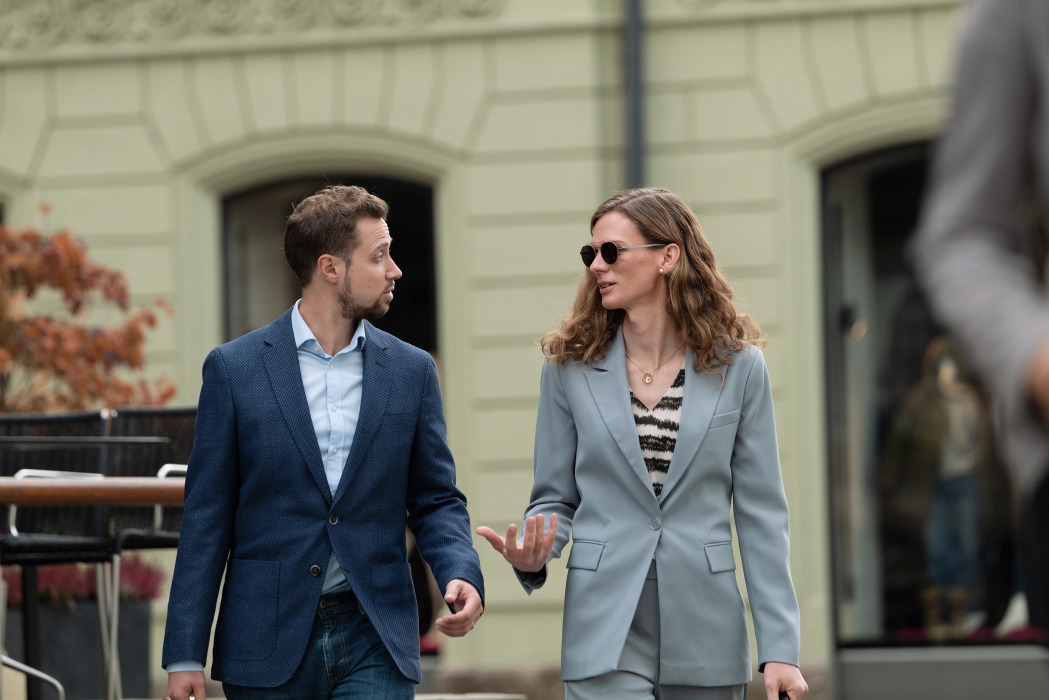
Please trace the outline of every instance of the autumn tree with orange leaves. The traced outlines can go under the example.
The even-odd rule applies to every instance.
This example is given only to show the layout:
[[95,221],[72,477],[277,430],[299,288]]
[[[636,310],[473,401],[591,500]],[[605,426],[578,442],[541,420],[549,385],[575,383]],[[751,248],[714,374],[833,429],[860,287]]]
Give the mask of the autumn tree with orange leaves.
[[[172,312],[162,299],[147,307],[131,309],[124,274],[89,261],[85,246],[64,229],[46,236],[36,230],[0,226],[0,412],[37,412],[85,409],[123,405],[163,404],[175,394],[175,387],[165,376],[152,382],[132,376],[144,368],[144,346],[147,330],[156,327],[159,311]],[[88,323],[87,310],[98,302],[113,306],[120,311],[121,323],[110,327]],[[55,314],[32,313],[31,307],[41,308],[39,295],[47,289],[58,293],[62,311]]]

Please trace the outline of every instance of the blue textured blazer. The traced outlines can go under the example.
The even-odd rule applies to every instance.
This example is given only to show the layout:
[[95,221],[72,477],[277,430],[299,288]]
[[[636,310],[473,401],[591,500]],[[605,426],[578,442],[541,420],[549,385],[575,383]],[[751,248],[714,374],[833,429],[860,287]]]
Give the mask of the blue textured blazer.
[[404,675],[420,682],[417,607],[406,553],[405,526],[409,526],[442,591],[454,577],[467,580],[484,596],[479,559],[473,547],[465,498],[455,485],[454,465],[447,441],[435,364],[427,353],[367,324],[362,397],[356,433],[334,498],[330,493],[300,374],[289,311],[272,324],[213,350],[205,360],[194,443],[186,481],[186,506],[170,595],[163,654],[164,664],[185,660],[205,661],[220,582],[225,577],[214,643],[212,677],[245,686],[272,687],[288,681],[303,657],[332,550],[365,611]]

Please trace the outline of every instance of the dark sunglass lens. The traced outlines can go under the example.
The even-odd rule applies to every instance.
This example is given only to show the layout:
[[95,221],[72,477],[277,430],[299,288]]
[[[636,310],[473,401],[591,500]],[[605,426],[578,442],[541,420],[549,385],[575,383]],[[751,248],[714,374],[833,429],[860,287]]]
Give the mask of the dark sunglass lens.
[[605,263],[610,265],[616,263],[618,252],[618,246],[613,242],[605,242],[600,247],[600,252]]
[[584,245],[580,251],[580,256],[586,267],[589,267],[594,261],[596,257],[596,253],[593,247],[589,245]]

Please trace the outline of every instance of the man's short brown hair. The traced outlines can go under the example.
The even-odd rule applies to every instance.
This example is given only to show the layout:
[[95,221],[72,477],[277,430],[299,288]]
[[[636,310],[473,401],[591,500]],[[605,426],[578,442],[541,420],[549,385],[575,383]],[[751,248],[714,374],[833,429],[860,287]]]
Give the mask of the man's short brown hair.
[[303,287],[307,286],[311,281],[317,260],[321,255],[330,254],[348,259],[357,244],[357,223],[360,218],[386,219],[389,207],[385,201],[357,186],[334,185],[321,190],[301,201],[294,209],[288,220],[284,237],[284,252],[289,265]]

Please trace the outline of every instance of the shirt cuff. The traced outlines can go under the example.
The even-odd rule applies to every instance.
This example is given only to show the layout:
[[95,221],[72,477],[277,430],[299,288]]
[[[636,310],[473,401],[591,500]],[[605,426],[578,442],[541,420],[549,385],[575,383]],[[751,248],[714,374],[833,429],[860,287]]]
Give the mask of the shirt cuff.
[[204,666],[200,662],[193,660],[183,661],[170,663],[165,667],[167,672],[169,673],[188,671],[199,671],[203,672]]

